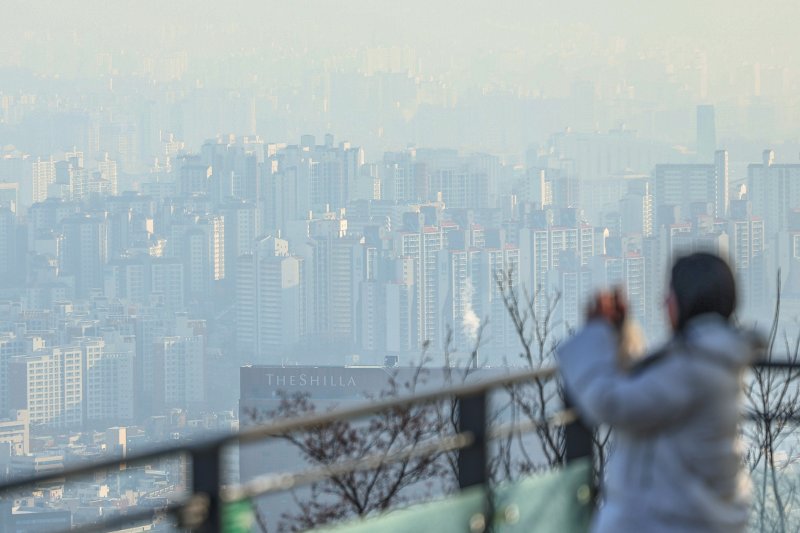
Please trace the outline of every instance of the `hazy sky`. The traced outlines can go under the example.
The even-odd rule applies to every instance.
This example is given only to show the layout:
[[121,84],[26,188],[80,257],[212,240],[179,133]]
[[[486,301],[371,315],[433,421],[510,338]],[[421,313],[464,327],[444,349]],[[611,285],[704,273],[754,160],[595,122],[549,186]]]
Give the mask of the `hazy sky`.
[[0,22],[0,41],[6,51],[46,45],[48,31],[51,39],[77,51],[81,42],[96,50],[150,52],[161,47],[193,50],[199,54],[222,54],[254,47],[268,51],[267,43],[321,51],[359,45],[403,45],[458,57],[488,49],[520,48],[533,55],[572,42],[577,52],[588,54],[600,41],[620,38],[630,47],[694,48],[708,52],[713,60],[774,62],[795,63],[798,40],[795,24],[800,14],[800,3],[792,0],[774,0],[763,6],[746,0],[678,0],[643,2],[639,0],[577,1],[499,1],[357,0],[294,0],[282,2],[241,0],[228,2],[131,0],[107,2],[97,0],[45,1],[6,0]]
[[[347,75],[367,73],[371,48],[402,47],[402,66],[389,68],[393,72],[420,74],[412,102],[445,106],[457,101],[474,125],[482,109],[487,120],[477,131],[520,116],[514,101],[503,116],[502,98],[569,99],[577,88],[590,86],[605,106],[591,123],[576,127],[607,129],[624,123],[648,136],[679,143],[690,142],[694,134],[694,106],[702,102],[716,104],[720,138],[752,136],[760,142],[798,138],[797,120],[800,115],[800,41],[795,26],[800,17],[800,1],[773,0],[765,7],[746,0],[588,0],[532,1],[340,0],[233,0],[226,2],[175,0],[4,0],[0,26],[0,93],[74,94],[73,101],[114,88],[126,96],[158,91],[168,102],[171,90],[220,89],[234,93],[251,91],[261,98],[260,112],[275,110],[275,114],[258,118],[267,135],[294,135],[293,127],[303,131],[336,129],[341,135],[364,137],[391,126],[379,115],[368,133],[323,116],[323,98],[355,92]],[[552,120],[534,113],[542,132],[576,122],[562,117],[554,103]],[[453,138],[445,126],[447,116],[428,114],[442,137]],[[424,141],[405,130],[396,132],[396,142]],[[395,126],[403,126],[417,110],[409,108],[398,114]],[[406,97],[402,80],[396,80],[398,102]],[[357,102],[340,103],[338,109],[358,109]],[[39,82],[29,74],[61,77]],[[197,135],[211,135],[217,130],[209,126]],[[370,121],[361,113],[357,126]],[[430,126],[418,125],[419,132],[431,131]]]

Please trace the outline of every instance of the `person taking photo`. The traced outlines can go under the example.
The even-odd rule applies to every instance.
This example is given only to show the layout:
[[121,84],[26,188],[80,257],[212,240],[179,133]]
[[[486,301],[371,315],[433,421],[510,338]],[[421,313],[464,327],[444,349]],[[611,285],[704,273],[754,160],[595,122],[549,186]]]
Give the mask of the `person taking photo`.
[[603,488],[603,501],[591,527],[593,532],[745,532],[749,511],[749,480],[744,468],[739,438],[743,374],[759,352],[760,344],[756,336],[736,329],[731,320],[736,307],[736,288],[733,274],[726,261],[710,253],[696,253],[679,258],[673,265],[665,305],[673,335],[664,346],[625,369],[618,362],[620,332],[626,319],[627,305],[620,291],[597,293],[587,312],[587,325],[559,349],[557,358],[565,389],[583,419],[591,425],[608,424],[614,429],[615,448],[609,458]]

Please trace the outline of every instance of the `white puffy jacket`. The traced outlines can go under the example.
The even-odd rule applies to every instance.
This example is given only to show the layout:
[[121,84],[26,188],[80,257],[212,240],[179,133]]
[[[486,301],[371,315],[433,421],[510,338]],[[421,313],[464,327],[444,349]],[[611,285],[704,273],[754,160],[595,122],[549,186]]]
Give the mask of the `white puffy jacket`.
[[743,370],[754,360],[756,352],[754,339],[733,329],[719,315],[702,315],[691,320],[680,336],[627,372],[620,370],[617,363],[618,340],[616,332],[604,321],[593,321],[560,348],[557,358],[565,386],[583,417],[590,423],[611,425],[615,432],[615,449],[608,461],[604,491],[604,501],[593,526],[594,532],[740,532],[746,529],[749,504],[749,482],[743,467],[738,430]]

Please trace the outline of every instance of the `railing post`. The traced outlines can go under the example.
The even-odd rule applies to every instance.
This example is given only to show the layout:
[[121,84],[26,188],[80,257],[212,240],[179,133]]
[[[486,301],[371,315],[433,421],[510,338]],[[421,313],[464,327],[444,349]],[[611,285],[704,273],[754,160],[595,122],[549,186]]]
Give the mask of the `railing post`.
[[[192,524],[193,530],[199,533],[215,533],[221,531],[221,509],[220,490],[221,476],[220,471],[221,447],[215,446],[195,451],[192,455],[192,487],[193,491],[192,499],[198,506],[192,511],[195,519],[200,521],[198,525]],[[192,522],[191,518],[186,522]]]
[[[582,421],[580,417],[577,417],[565,426],[565,441],[566,446],[565,455],[565,462],[568,463],[580,458],[589,458],[591,461],[593,450],[592,445],[593,433],[591,429]],[[569,395],[565,390],[564,397],[564,403],[566,409],[574,408],[573,404],[570,399]]]
[[477,533],[491,533],[493,529],[494,504],[492,492],[488,484],[490,477],[488,458],[488,397],[486,389],[480,392],[472,395],[458,397],[458,433],[470,433],[473,438],[472,443],[468,446],[459,450],[457,463],[459,487],[463,489],[469,487],[483,485],[484,491],[483,512],[470,518],[470,531]]
[[471,445],[460,450],[458,456],[458,475],[459,487],[463,488],[486,483],[488,478],[487,419],[487,396],[485,391],[474,395],[457,397],[459,413],[458,428],[460,433],[468,432],[474,437]]

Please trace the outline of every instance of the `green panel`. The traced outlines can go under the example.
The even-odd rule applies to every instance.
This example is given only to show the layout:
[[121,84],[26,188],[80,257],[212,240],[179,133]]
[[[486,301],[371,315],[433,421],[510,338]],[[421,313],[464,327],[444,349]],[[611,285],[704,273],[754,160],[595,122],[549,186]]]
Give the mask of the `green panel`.
[[495,498],[495,530],[499,533],[548,533],[552,532],[581,533],[588,531],[593,509],[591,484],[591,466],[588,460],[573,463],[562,469],[526,479],[510,485],[498,488]]
[[225,504],[222,509],[222,529],[223,533],[250,533],[255,522],[255,515],[250,500],[242,500],[240,501]]
[[[590,488],[591,470],[588,461],[580,461],[562,469],[526,479],[516,483],[497,487],[494,498],[495,512],[494,521],[496,533],[534,532],[584,533],[588,531],[593,507]],[[393,533],[421,533],[431,531],[439,533],[483,532],[484,516],[484,491],[478,487],[468,489],[453,497],[435,502],[415,505],[408,508],[389,512],[383,515],[329,528],[314,529],[313,532],[342,533],[364,533],[368,532]]]
[[430,531],[440,533],[463,533],[470,530],[470,520],[476,517],[481,517],[484,503],[483,492],[482,488],[471,488],[463,491],[456,496],[432,503],[420,504],[404,509],[393,511],[377,517],[361,520],[330,528],[314,529],[313,532],[360,533],[372,532],[389,533],[421,533]]

